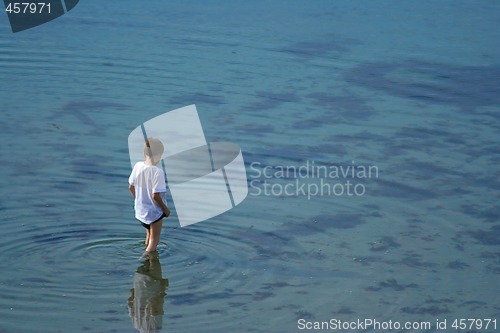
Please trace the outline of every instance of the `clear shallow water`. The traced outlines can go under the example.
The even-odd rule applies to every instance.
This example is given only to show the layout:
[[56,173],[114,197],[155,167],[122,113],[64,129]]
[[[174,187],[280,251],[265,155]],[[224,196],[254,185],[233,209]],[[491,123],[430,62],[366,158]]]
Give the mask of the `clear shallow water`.
[[[136,272],[141,266],[143,230],[133,218],[132,203],[125,184],[130,171],[127,147],[128,133],[143,121],[175,108],[196,102],[208,141],[230,141],[241,145],[250,177],[257,173],[249,166],[303,165],[307,159],[323,165],[376,165],[380,172],[378,179],[363,180],[367,193],[361,197],[333,196],[299,197],[251,195],[232,212],[183,230],[174,218],[166,220],[159,252],[163,278],[170,280],[163,303],[163,332],[229,331],[294,332],[299,318],[316,320],[369,318],[434,322],[436,318],[498,318],[500,307],[496,295],[500,268],[498,191],[499,65],[496,31],[499,10],[497,3],[449,2],[427,4],[378,2],[335,3],[207,3],[173,4],[153,3],[149,9],[133,1],[120,1],[120,7],[88,0],[54,23],[13,35],[5,23],[0,26],[2,177],[0,254],[3,272],[0,282],[0,332],[135,332],[127,305]],[[287,184],[295,179],[272,179],[273,183]]]

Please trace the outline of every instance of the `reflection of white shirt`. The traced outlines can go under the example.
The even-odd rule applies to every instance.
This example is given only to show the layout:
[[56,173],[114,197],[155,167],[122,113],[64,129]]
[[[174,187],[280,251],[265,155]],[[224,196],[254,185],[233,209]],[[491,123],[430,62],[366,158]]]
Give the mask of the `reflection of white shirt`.
[[162,216],[163,212],[161,207],[157,205],[153,198],[153,193],[162,193],[162,197],[166,206],[167,203],[164,194],[166,192],[165,177],[162,169],[154,165],[147,165],[143,162],[137,162],[135,165],[129,178],[129,183],[135,187],[135,199],[134,203],[135,209],[135,215],[137,219],[146,224],[150,224],[158,219]]
[[[134,326],[137,329],[142,333],[156,333],[162,328],[163,312],[163,305],[162,303],[164,294],[162,294],[164,290],[161,280],[156,280],[147,275],[136,272],[134,276],[134,293],[133,306],[129,308],[129,315],[133,318]],[[155,304],[159,302],[162,304]]]

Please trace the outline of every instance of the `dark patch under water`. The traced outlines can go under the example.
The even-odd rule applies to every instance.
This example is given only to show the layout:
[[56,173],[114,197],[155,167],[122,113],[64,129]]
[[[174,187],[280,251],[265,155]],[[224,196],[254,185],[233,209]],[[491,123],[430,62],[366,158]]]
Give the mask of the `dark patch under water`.
[[401,261],[398,263],[405,265],[409,267],[430,268],[432,268],[438,266],[436,263],[429,262],[423,261],[420,259],[422,255],[410,251],[406,253],[405,254],[405,255]]
[[259,292],[261,291],[254,293],[253,297],[252,298],[253,301],[259,301],[275,296],[275,294],[270,292]]
[[490,223],[494,223],[500,221],[500,206],[496,206],[485,208],[486,207],[481,207],[475,204],[461,204],[461,211],[465,214],[478,218],[486,222]]
[[294,92],[277,93],[273,92],[268,92],[263,91],[259,92],[256,92],[257,101],[254,102],[248,105],[243,108],[244,111],[259,111],[268,110],[276,108],[284,103],[290,102],[291,103],[295,103],[300,101],[299,96]]
[[275,258],[287,259],[292,258],[296,258],[300,256],[299,254],[292,250],[295,243],[293,237],[289,236],[285,236],[286,234],[278,232],[262,232],[249,227],[248,229],[242,231],[238,231],[231,234],[231,238],[237,239],[241,242],[255,249],[256,253],[256,259],[261,260],[269,260]]
[[289,287],[297,287],[296,285],[292,285],[286,282],[277,282],[273,283],[264,283],[262,288],[260,289],[268,290],[272,290],[280,288]]
[[367,143],[365,142],[385,144],[392,140],[388,137],[365,130],[363,131],[351,134],[336,134],[328,136],[326,140],[329,142],[355,143]]
[[69,112],[81,111],[90,110],[94,110],[106,108],[123,109],[129,109],[130,106],[121,103],[92,100],[88,100],[84,101],[77,101],[69,102],[63,105],[61,109],[64,111]]
[[462,270],[471,266],[464,262],[459,260],[449,262],[446,266],[448,268],[458,270]]
[[59,182],[54,182],[52,186],[53,188],[54,189],[62,191],[72,191],[76,192],[84,190],[88,187],[86,183],[81,182],[77,181],[61,181]]
[[311,130],[311,129],[320,127],[324,124],[321,118],[315,118],[313,119],[300,119],[293,122],[291,127],[294,129],[301,130]]
[[465,145],[467,141],[463,134],[459,133],[454,133],[450,131],[443,126],[437,126],[431,127],[418,126],[408,127],[409,126],[403,127],[395,133],[395,137],[400,138],[412,138],[418,140],[426,139],[426,141],[431,140],[435,143],[449,143],[455,146],[458,145]]
[[445,306],[431,305],[429,306],[417,306],[411,307],[409,306],[401,308],[402,312],[411,314],[430,315],[435,316],[443,314],[450,313],[451,311]]
[[408,288],[416,288],[419,286],[418,285],[414,283],[406,284],[402,284],[398,283],[396,279],[392,278],[384,281],[379,282],[377,286],[370,286],[366,288],[365,289],[365,290],[370,291],[379,291],[385,289],[392,289],[396,291],[402,291]]
[[366,99],[356,95],[335,95],[323,92],[321,93],[312,93],[305,96],[313,101],[313,105],[321,108],[323,116],[322,118],[318,118],[317,120],[327,124],[334,120],[338,121],[341,120],[346,120],[350,123],[355,120],[365,120],[375,115],[376,113],[375,109],[369,106]]
[[102,157],[97,155],[92,156],[90,155],[81,157],[75,158],[71,160],[71,164],[72,170],[76,179],[95,180],[102,180],[109,181],[118,179],[119,180],[125,179],[129,176],[126,174],[122,174],[114,172],[116,168],[111,168],[104,165],[103,161],[106,161]]
[[[112,102],[108,102],[95,100],[87,100],[85,101],[75,101],[69,102],[65,104],[61,107],[60,111],[54,114],[50,119],[54,120],[69,115],[73,116],[83,124],[88,125],[93,127],[97,127],[98,125],[92,118],[89,113],[111,108],[113,109],[122,110],[128,109],[131,107],[124,104]],[[52,124],[58,126],[58,124]]]
[[500,245],[500,225],[494,225],[496,226],[492,226],[489,230],[470,230],[466,232],[469,235],[475,239],[482,244],[485,245],[491,246]]
[[429,298],[422,304],[414,306],[413,307],[409,306],[401,308],[401,312],[412,314],[422,314],[435,316],[443,314],[450,313],[451,312],[446,304],[456,303],[453,299],[445,298],[447,299],[435,299]]
[[391,249],[400,247],[402,245],[396,241],[393,237],[387,236],[382,237],[382,238],[375,242],[371,243],[371,247],[370,250],[375,252],[386,251]]
[[372,264],[377,263],[384,262],[384,260],[379,256],[357,256],[353,258],[353,262],[358,263],[363,266],[371,266]]
[[340,314],[353,314],[357,313],[350,308],[345,306],[340,307],[337,311],[333,312],[335,313]]
[[286,234],[289,233],[296,235],[310,235],[324,232],[330,229],[350,229],[366,223],[366,221],[361,214],[353,213],[346,213],[338,212],[340,213],[329,215],[325,214],[317,215],[308,220],[295,223],[286,223],[280,230]]
[[405,163],[398,165],[399,169],[407,171],[411,171],[417,175],[425,179],[434,178],[444,179],[442,178],[452,175],[465,177],[466,175],[458,171],[448,168],[442,166],[438,164],[440,162],[423,162],[413,158],[405,160]]
[[312,313],[307,311],[301,310],[297,311],[296,310],[295,314],[297,317],[298,318],[309,320],[311,320],[315,318],[315,315]]
[[253,124],[248,124],[240,126],[237,127],[238,130],[243,131],[252,135],[258,134],[259,135],[276,132],[275,127],[269,124],[265,124],[251,123]]
[[475,300],[468,300],[470,301],[465,301],[459,304],[460,307],[462,308],[466,308],[470,311],[475,311],[479,310],[488,311],[488,305],[486,302]]
[[377,179],[375,183],[377,187],[372,190],[374,194],[385,197],[394,198],[398,198],[404,200],[420,200],[433,199],[439,196],[436,192],[431,189],[425,188],[420,188],[399,182],[381,179]]
[[206,104],[219,105],[226,104],[226,100],[223,97],[204,94],[198,94],[194,93],[192,94],[188,94],[176,96],[169,99],[169,103],[173,105],[173,107],[182,107],[186,105],[197,104]]
[[312,40],[296,42],[292,43],[289,45],[278,49],[279,52],[285,52],[306,60],[318,57],[323,57],[327,56],[332,57],[338,56],[350,52],[354,46],[361,45],[360,41],[355,39],[342,37],[335,34],[328,34],[320,40]]
[[347,82],[365,87],[372,90],[381,91],[393,96],[416,99],[420,102],[447,104],[467,110],[471,110],[481,106],[500,105],[500,85],[498,84],[500,76],[500,66],[463,66],[412,60],[392,63],[387,62],[369,63],[361,64],[346,72],[343,77]]

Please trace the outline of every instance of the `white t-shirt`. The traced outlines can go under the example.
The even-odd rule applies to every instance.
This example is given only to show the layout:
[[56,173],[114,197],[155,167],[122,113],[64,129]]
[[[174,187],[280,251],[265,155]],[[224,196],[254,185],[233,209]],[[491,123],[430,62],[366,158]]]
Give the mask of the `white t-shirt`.
[[161,193],[163,202],[167,205],[165,197],[166,187],[164,174],[162,169],[154,165],[147,165],[143,162],[137,162],[135,165],[129,178],[129,183],[135,187],[135,199],[134,203],[135,213],[135,217],[142,222],[146,224],[150,224],[158,219],[162,216],[163,212],[162,208],[158,205],[156,203],[153,198],[153,193]]

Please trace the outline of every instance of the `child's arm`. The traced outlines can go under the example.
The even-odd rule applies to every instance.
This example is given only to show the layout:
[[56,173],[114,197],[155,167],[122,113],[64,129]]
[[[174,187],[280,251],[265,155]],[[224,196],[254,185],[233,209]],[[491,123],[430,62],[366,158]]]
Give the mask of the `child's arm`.
[[131,193],[135,200],[135,186],[133,185],[129,185],[129,189]]
[[170,214],[170,211],[168,207],[165,204],[162,199],[162,197],[160,193],[153,193],[153,198],[156,203],[161,207],[163,211],[167,218]]

